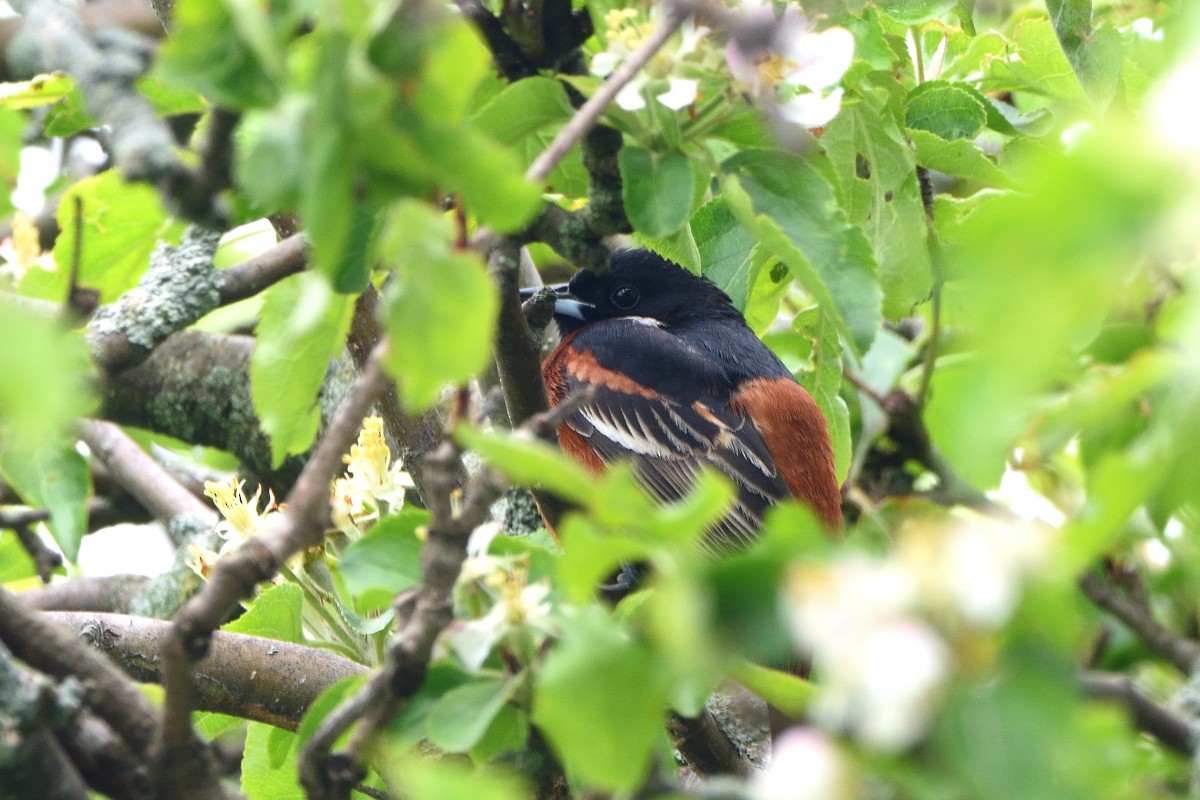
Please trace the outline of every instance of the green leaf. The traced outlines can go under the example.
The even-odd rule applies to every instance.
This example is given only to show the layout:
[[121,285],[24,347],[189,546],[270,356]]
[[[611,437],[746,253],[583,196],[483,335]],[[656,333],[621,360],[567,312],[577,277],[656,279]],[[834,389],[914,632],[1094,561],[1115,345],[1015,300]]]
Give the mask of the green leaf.
[[535,688],[533,721],[543,732],[569,773],[587,785],[606,791],[629,792],[642,784],[662,729],[669,685],[653,650],[631,639],[598,607],[585,608],[573,621],[544,663]]
[[294,643],[301,643],[303,639],[301,620],[301,608],[303,600],[303,590],[297,585],[290,582],[273,586],[260,594],[243,615],[221,627],[224,631],[256,636]]
[[385,516],[376,523],[367,534],[344,551],[339,558],[338,568],[345,580],[347,589],[351,595],[356,596],[370,590],[382,590],[390,596],[418,584],[421,579],[420,553],[423,542],[416,536],[417,529],[428,523],[429,515],[424,509],[406,508],[398,513]]
[[76,562],[81,540],[87,529],[87,503],[91,495],[91,476],[86,460],[74,449],[73,442],[55,437],[31,444],[24,439],[16,440],[10,434],[0,447],[0,474],[25,502],[35,507],[48,509],[50,513],[48,524],[55,541],[68,561]]
[[502,232],[516,231],[528,223],[542,204],[541,188],[524,178],[522,163],[515,153],[472,128],[427,123],[416,128],[415,137],[427,160],[427,165],[438,174],[446,187],[460,193],[465,206],[484,223]]
[[80,233],[75,217],[75,197],[82,203],[82,245],[78,280],[80,284],[99,291],[101,303],[109,303],[136,284],[149,265],[149,258],[166,226],[167,220],[157,192],[151,186],[125,182],[115,170],[108,170],[98,175],[81,180],[69,188],[58,205],[57,220],[62,232],[56,241],[53,254],[60,273],[68,274],[72,265],[76,240]]
[[398,389],[409,410],[415,412],[429,407],[446,384],[466,381],[485,367],[491,356],[491,343],[499,303],[492,282],[475,256],[449,250],[452,233],[448,221],[420,203],[408,201],[397,204],[388,215],[378,246],[383,261],[395,267],[395,276],[385,293],[385,324],[392,341],[384,365],[398,381]]
[[534,76],[511,83],[483,106],[470,120],[471,126],[500,143],[511,145],[550,125],[570,118],[574,111],[560,82],[546,77]]
[[793,718],[801,718],[818,689],[814,684],[791,673],[770,669],[748,661],[739,660],[730,668],[730,677],[757,694],[773,706]]
[[690,224],[700,256],[701,274],[710,279],[728,295],[737,309],[744,310],[757,273],[751,254],[755,243],[753,235],[733,215],[724,199],[717,197],[698,209],[692,217]]
[[970,141],[966,140],[947,141],[932,133],[915,129],[908,132],[914,144],[918,163],[927,168],[997,187],[1010,187],[1011,183],[1007,176]]
[[813,397],[827,422],[832,443],[837,479],[839,484],[844,480],[848,472],[852,447],[848,409],[839,394],[843,376],[840,342],[834,325],[827,314],[815,308],[812,313],[797,315],[794,327],[810,336],[814,343],[812,358],[813,371],[799,376],[800,381]]
[[496,714],[487,730],[470,752],[472,760],[478,764],[485,763],[502,754],[520,752],[528,740],[530,729],[528,714],[522,709],[507,703]]
[[0,108],[0,187],[5,187],[7,191],[0,191],[0,215],[7,215],[13,210],[11,190],[15,188],[20,170],[20,155],[22,147],[22,138],[27,122],[25,115],[16,111]]
[[868,348],[880,323],[880,291],[875,279],[875,264],[869,246],[861,231],[848,222],[829,183],[817,170],[796,155],[770,150],[745,150],[724,162],[723,194],[735,216],[758,236],[759,242],[785,263],[807,292],[829,312],[850,344],[859,352]]
[[281,281],[265,291],[250,368],[251,390],[255,411],[270,442],[273,466],[278,467],[288,455],[305,452],[314,441],[320,421],[319,394],[331,362],[342,350],[353,313],[354,296],[334,294],[324,276],[306,271]]
[[522,800],[534,796],[531,790],[517,777],[498,767],[485,770],[472,770],[466,765],[447,759],[439,760],[410,756],[391,760],[380,767],[390,786],[399,787],[399,795],[409,800],[514,800]]
[[[295,759],[285,760],[277,766],[272,765],[271,752],[274,727],[259,722],[249,722],[241,766],[241,789],[249,800],[304,800],[306,795],[299,783]],[[286,734],[294,739],[294,734]]]
[[301,169],[305,150],[304,131],[311,112],[311,98],[290,93],[271,109],[248,112],[237,130],[234,171],[236,183],[265,211],[297,207],[301,190]]
[[63,99],[71,92],[76,83],[70,76],[58,73],[40,75],[26,81],[0,83],[0,109],[20,110],[47,105]]
[[516,676],[505,680],[480,680],[457,687],[444,694],[433,707],[425,723],[425,729],[430,742],[448,752],[464,752],[470,749],[481,739],[496,716],[522,683]]
[[454,434],[461,443],[475,451],[489,463],[519,485],[540,486],[569,501],[586,502],[594,493],[596,478],[590,472],[564,455],[561,451],[540,440],[520,437],[507,432],[493,431],[488,433],[466,426],[460,426]]
[[1006,88],[1020,88],[1079,105],[1086,105],[1087,98],[1071,65],[1060,46],[1050,22],[1043,18],[1031,17],[1020,21],[1015,34],[1015,55],[986,60],[988,80]]
[[323,691],[317,699],[313,701],[304,714],[296,731],[301,747],[307,742],[327,716],[345,699],[359,689],[366,679],[364,675],[351,675],[338,680]]
[[267,742],[268,765],[273,771],[281,768],[287,757],[291,753],[297,737],[294,733],[283,728],[273,727],[268,737]]
[[[275,46],[255,40],[250,23],[252,4],[206,0],[188,0],[173,9],[172,34],[161,49],[156,62],[156,73],[165,79],[197,90],[219,105],[234,108],[267,107],[277,99],[278,89],[274,76],[280,65]],[[238,13],[242,8],[248,13]]]
[[418,111],[427,118],[458,124],[467,113],[469,102],[478,84],[493,68],[487,47],[465,19],[451,18],[438,32],[437,40],[427,45],[421,80],[412,100]]
[[960,0],[885,0],[879,4],[881,11],[890,18],[903,25],[917,25],[943,15],[955,8]]
[[9,584],[37,577],[37,568],[35,562],[15,535],[0,535],[0,584]]
[[1046,5],[1058,40],[1075,73],[1093,101],[1101,105],[1106,105],[1116,90],[1122,67],[1123,49],[1120,34],[1108,25],[1094,29],[1092,25],[1092,0],[1047,0]]
[[885,99],[873,93],[848,97],[840,113],[826,128],[820,142],[828,154],[846,199],[845,208],[850,221],[860,226],[870,242],[878,265],[879,284],[883,294],[882,312],[887,319],[897,319],[910,314],[915,306],[928,297],[933,280],[927,246],[927,226],[917,178],[914,156]]
[[680,152],[654,152],[632,145],[627,145],[620,150],[619,161],[622,183],[622,194],[627,215],[630,221],[639,232],[654,238],[665,237],[677,231],[686,221],[690,212],[693,189],[693,176],[689,159]]
[[984,128],[987,121],[987,108],[969,91],[947,81],[930,81],[919,86],[909,94],[906,103],[907,108],[905,124],[909,128],[929,131],[946,140],[963,139],[973,139]]

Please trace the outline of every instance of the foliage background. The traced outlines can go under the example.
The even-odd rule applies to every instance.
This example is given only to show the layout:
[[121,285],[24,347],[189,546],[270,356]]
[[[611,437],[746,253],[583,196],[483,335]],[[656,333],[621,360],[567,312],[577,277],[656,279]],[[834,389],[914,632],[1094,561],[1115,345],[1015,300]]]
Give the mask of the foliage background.
[[[1180,797],[1193,791],[1200,463],[1196,249],[1200,8],[1184,1],[821,0],[795,7],[538,3],[181,0],[148,8],[112,0],[76,7],[34,0],[4,30],[0,173],[14,199],[0,273],[0,579],[0,680],[5,682],[0,772],[18,796],[350,796],[680,795],[703,792],[692,778],[734,774],[729,791],[757,797]],[[655,508],[621,469],[594,479],[551,449],[536,368],[545,301],[520,310],[515,286],[605,263],[611,236],[653,249],[720,284],[815,397],[831,426],[849,525],[834,544],[801,508],[779,507],[754,550],[713,562],[694,545],[729,493],[711,476],[679,507]],[[156,519],[178,555],[161,575],[98,578],[77,568],[81,541],[97,527]],[[724,677],[733,677],[799,717],[764,772],[761,708],[746,733],[703,708]],[[493,512],[506,480],[575,502],[553,542],[519,491]],[[619,564],[636,558],[655,567],[649,586],[612,609],[594,590]],[[837,28],[853,35],[853,53],[829,81],[802,77],[804,58],[825,59]],[[68,624],[131,674],[116,673],[50,626]],[[797,125],[798,103],[822,101],[837,115]],[[663,32],[645,70],[621,74],[656,30]],[[767,667],[811,656],[812,683]],[[61,157],[48,187],[28,183],[49,151]],[[603,115],[587,135],[577,128],[593,107]]]

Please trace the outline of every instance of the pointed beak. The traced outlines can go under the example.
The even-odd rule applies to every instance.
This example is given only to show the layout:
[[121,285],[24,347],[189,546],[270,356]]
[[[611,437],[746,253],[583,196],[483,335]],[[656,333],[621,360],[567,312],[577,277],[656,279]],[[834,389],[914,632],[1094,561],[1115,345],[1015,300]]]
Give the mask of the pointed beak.
[[568,283],[519,289],[519,295],[522,302],[530,299],[544,288],[553,290],[556,294],[555,311],[556,316],[568,317],[584,321],[583,310],[593,308],[593,304],[584,302],[570,294]]

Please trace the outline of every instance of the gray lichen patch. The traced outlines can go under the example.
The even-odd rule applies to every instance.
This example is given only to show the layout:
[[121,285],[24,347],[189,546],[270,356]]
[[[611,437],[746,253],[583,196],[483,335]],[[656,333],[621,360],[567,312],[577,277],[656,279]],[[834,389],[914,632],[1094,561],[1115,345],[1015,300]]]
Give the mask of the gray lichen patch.
[[95,344],[108,337],[120,337],[148,352],[167,337],[196,321],[220,304],[220,272],[212,265],[212,258],[222,234],[216,231],[190,225],[179,246],[173,247],[160,243],[150,259],[150,266],[137,286],[127,292],[116,302],[98,309],[88,327],[88,338]]

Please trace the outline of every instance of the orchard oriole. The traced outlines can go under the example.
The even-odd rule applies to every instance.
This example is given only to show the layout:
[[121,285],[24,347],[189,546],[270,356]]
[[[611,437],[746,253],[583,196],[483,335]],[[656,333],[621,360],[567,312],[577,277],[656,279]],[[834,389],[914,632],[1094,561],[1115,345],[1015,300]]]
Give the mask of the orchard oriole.
[[831,530],[841,527],[840,495],[826,421],[811,396],[801,387],[778,357],[759,340],[726,294],[710,281],[645,250],[621,250],[613,254],[609,274],[579,271],[568,284],[558,286],[555,313],[563,339],[542,367],[550,402],[555,405],[574,392],[591,388],[594,397],[564,420],[557,429],[562,447],[572,458],[597,471],[615,460],[628,461],[648,491],[663,502],[679,500],[690,490],[701,467],[712,466],[731,479],[737,489],[736,503],[709,531],[705,543],[715,551],[732,550],[755,537],[767,507],[790,495],[806,503]]

